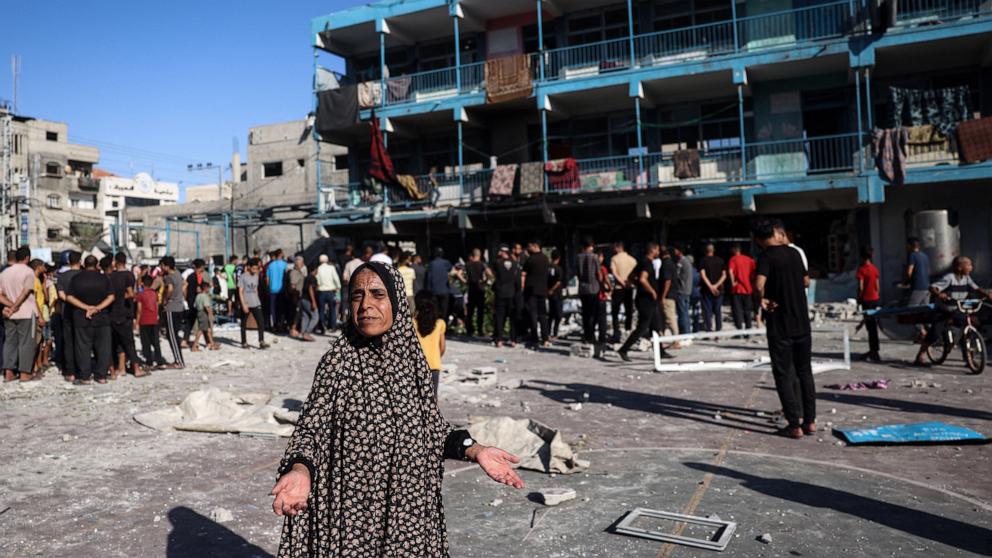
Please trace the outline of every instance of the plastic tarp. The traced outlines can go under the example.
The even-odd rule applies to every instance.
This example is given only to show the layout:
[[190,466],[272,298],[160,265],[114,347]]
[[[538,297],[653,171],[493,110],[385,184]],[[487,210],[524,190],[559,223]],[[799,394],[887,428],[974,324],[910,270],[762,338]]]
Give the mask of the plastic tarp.
[[850,444],[898,444],[939,443],[969,441],[977,442],[986,440],[985,436],[968,428],[937,422],[924,422],[918,423],[887,425],[868,428],[835,428],[834,430]]
[[531,419],[515,419],[508,417],[470,417],[468,431],[474,440],[483,445],[498,447],[520,458],[519,467],[540,472],[565,474],[581,472],[588,468],[589,462],[578,458],[577,454],[563,441],[558,431]]
[[287,437],[291,435],[298,417],[297,412],[267,404],[270,398],[270,394],[260,393],[236,395],[213,388],[191,392],[180,405],[165,409],[137,414],[133,417],[138,423],[160,431],[169,431],[173,430],[215,433],[230,433],[268,435]]

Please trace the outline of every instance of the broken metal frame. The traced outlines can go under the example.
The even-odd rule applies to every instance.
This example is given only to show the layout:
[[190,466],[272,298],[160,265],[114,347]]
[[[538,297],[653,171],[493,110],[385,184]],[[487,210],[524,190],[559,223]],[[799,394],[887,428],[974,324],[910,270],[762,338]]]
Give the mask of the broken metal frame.
[[[636,508],[630,512],[617,524],[614,531],[621,534],[710,550],[723,551],[731,540],[736,529],[736,522],[726,521],[716,518],[707,518],[640,508]],[[714,539],[707,540],[666,533],[633,527],[633,522],[642,517],[667,520],[688,524],[717,528]]]
[[[314,224],[314,205],[309,203],[297,203],[295,204],[284,204],[253,208],[239,209],[228,211],[210,211],[191,215],[168,217],[167,221],[197,225],[223,227],[225,231],[225,261],[229,261],[234,250],[232,230],[241,229],[245,231],[245,252],[250,253],[249,236],[266,226],[295,226],[298,230],[301,249],[305,248],[303,227]],[[281,217],[279,213],[304,213],[297,217]]]
[[[752,369],[770,364],[770,358],[766,357],[750,360],[671,362],[663,362],[661,356],[661,343],[667,343],[742,336],[767,335],[766,329],[760,328],[747,329],[660,336],[655,331],[652,335],[655,371],[660,372],[718,370],[737,370]],[[843,334],[843,345],[844,357],[842,361],[835,359],[816,360],[812,363],[814,374],[831,370],[851,370],[850,333],[846,326],[826,326],[813,328],[811,333],[825,333],[838,332]]]

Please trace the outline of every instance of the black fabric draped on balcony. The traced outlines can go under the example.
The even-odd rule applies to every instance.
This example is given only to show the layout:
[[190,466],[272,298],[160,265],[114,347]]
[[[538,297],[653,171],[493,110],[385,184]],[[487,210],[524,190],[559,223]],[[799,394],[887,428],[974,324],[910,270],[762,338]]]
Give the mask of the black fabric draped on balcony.
[[317,133],[323,136],[329,135],[338,130],[349,128],[359,122],[359,112],[358,89],[357,85],[344,85],[337,89],[318,92],[318,105],[315,125]]
[[971,90],[966,86],[959,86],[936,89],[911,89],[895,87],[889,87],[889,96],[891,111],[887,128],[897,128],[901,126],[912,126],[933,125],[940,134],[947,136],[951,135],[959,123],[972,118]]

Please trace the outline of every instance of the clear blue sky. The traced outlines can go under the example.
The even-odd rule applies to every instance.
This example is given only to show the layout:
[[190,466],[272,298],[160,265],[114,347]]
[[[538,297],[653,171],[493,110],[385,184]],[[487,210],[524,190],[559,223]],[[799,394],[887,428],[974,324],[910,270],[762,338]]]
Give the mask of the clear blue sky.
[[216,173],[188,173],[185,164],[199,162],[230,163],[233,137],[238,139],[244,161],[249,126],[303,118],[311,108],[312,58],[309,35],[310,18],[365,3],[357,0],[240,0],[171,0],[166,2],[57,0],[21,0],[5,3],[0,48],[0,99],[12,97],[10,56],[17,53],[22,58],[17,111],[24,115],[67,122],[71,141],[101,148],[100,167],[128,177],[132,172],[154,172],[155,178],[186,184],[216,182]]

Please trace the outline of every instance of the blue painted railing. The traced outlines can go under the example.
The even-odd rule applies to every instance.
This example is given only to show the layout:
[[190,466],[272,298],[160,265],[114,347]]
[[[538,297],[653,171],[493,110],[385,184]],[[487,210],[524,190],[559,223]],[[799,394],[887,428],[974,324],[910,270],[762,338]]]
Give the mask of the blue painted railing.
[[992,13],[992,4],[984,0],[899,0],[896,16],[896,22],[901,25],[926,24],[933,24],[952,19],[957,19],[970,16],[985,15]]
[[841,134],[828,136],[769,141],[747,144],[746,149],[748,178],[791,177],[828,173],[849,172],[867,168],[868,162],[862,163],[862,159],[866,157],[866,147],[856,134]]
[[476,91],[481,89],[484,81],[484,63],[474,63],[461,66],[461,90],[458,89],[458,68],[451,67],[388,78],[385,80],[386,90],[383,100],[385,105],[395,105],[416,102],[422,102]]
[[539,59],[544,63],[544,79],[548,81],[593,75],[624,69],[631,67],[629,38],[617,39],[594,43],[548,50]]

